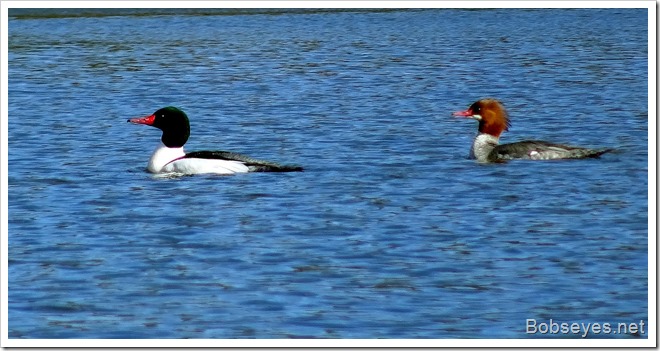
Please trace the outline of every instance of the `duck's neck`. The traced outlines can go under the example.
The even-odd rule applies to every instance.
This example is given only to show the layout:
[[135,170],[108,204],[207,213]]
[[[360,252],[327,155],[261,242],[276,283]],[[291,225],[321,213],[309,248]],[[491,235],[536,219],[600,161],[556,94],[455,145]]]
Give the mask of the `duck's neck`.
[[488,162],[488,157],[492,150],[497,146],[499,142],[499,138],[487,133],[479,133],[475,138],[472,145],[470,152],[470,158],[475,159],[480,162]]
[[153,173],[159,173],[165,165],[174,160],[181,157],[185,156],[185,151],[184,153],[183,147],[167,147],[161,142],[156,148],[151,157],[149,161],[147,169]]

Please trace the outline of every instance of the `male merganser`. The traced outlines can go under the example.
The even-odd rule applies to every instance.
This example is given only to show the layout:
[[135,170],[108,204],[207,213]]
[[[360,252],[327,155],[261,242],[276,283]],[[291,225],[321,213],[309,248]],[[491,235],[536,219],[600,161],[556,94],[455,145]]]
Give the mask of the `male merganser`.
[[613,149],[591,149],[551,143],[535,140],[529,140],[508,144],[498,145],[500,134],[510,126],[508,115],[503,105],[497,99],[487,98],[475,102],[465,111],[454,112],[453,115],[476,119],[479,123],[478,133],[473,142],[470,152],[470,158],[475,159],[480,162],[502,162],[514,159],[545,160],[556,159],[576,159],[597,157]]
[[170,106],[158,110],[151,115],[145,117],[129,119],[128,122],[135,124],[143,124],[155,127],[162,130],[161,144],[156,148],[149,161],[147,169],[153,173],[167,173],[172,172],[184,174],[201,174],[205,173],[226,174],[253,172],[279,172],[302,171],[302,167],[291,165],[281,165],[266,161],[253,159],[236,153],[224,151],[202,151],[185,153],[183,147],[190,135],[190,127],[188,117],[182,110]]

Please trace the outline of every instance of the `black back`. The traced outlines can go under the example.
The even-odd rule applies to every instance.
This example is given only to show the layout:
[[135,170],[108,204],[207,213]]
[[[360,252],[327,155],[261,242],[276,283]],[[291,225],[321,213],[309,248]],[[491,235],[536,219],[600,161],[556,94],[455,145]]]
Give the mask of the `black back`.
[[282,165],[272,162],[251,158],[251,157],[236,153],[227,151],[198,151],[187,153],[183,158],[219,159],[223,160],[238,161],[243,163],[248,166],[251,172],[288,172],[303,171],[302,167],[294,165]]

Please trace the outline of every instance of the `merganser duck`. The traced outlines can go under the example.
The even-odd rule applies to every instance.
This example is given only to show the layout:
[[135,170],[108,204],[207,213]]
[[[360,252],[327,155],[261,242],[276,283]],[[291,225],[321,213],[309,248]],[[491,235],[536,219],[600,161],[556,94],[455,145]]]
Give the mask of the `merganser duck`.
[[201,151],[185,153],[183,147],[190,135],[189,119],[183,111],[175,107],[170,106],[158,110],[151,115],[145,117],[128,119],[128,123],[141,124],[152,126],[162,130],[161,144],[154,151],[148,163],[147,170],[152,173],[168,173],[173,172],[183,174],[202,174],[206,173],[223,174],[228,174],[252,172],[280,172],[303,171],[302,167],[291,165],[281,165],[267,161],[259,160],[235,153],[224,151]]
[[482,162],[503,162],[514,159],[541,160],[595,158],[613,149],[591,149],[551,143],[535,140],[531,140],[499,145],[499,138],[502,132],[508,130],[510,123],[506,109],[497,99],[486,98],[475,102],[465,111],[454,112],[452,116],[457,116],[475,119],[479,122],[478,133],[473,142],[470,152],[470,158]]

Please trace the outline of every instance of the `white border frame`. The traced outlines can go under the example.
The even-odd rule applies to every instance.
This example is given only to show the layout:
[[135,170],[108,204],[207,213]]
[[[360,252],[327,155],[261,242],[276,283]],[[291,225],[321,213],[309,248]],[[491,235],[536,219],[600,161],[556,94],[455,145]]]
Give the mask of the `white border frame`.
[[[656,73],[657,58],[656,47],[656,1],[650,1],[404,1],[242,1],[96,1],[92,2],[78,1],[29,1],[7,0],[1,2],[0,52],[2,77],[0,95],[0,160],[1,210],[0,215],[1,243],[0,259],[2,277],[0,294],[1,304],[0,346],[5,347],[168,347],[249,347],[253,348],[288,347],[397,347],[408,348],[431,347],[641,347],[657,347],[656,273],[657,257],[656,235],[656,210],[656,152],[657,148],[656,131]],[[648,12],[648,111],[649,118],[648,173],[649,198],[648,239],[648,339],[445,339],[420,340],[416,339],[178,339],[8,339],[8,332],[8,177],[8,8],[646,8]]]

